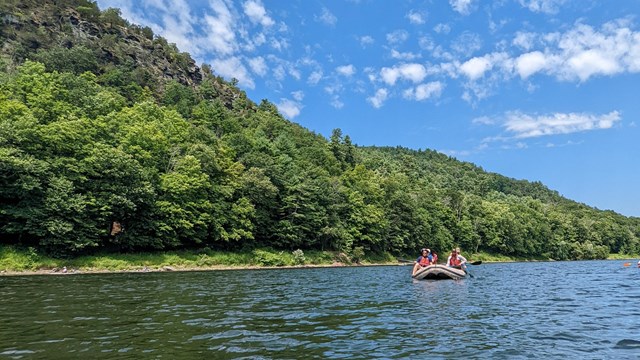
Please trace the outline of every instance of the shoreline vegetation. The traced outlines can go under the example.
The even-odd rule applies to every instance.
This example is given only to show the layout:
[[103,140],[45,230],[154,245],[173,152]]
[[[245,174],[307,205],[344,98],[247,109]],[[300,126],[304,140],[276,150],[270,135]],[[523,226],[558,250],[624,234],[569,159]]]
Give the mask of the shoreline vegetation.
[[[389,253],[370,255],[349,255],[335,251],[282,251],[270,249],[258,249],[242,252],[228,252],[208,250],[175,251],[127,253],[108,253],[82,256],[66,259],[55,258],[40,254],[33,248],[26,248],[11,246],[0,246],[0,276],[87,274],[106,273],[130,273],[153,272],[269,269],[289,269],[323,267],[368,266],[396,266],[411,265],[412,256],[395,256]],[[469,261],[500,262],[553,261],[547,258],[522,258],[481,252],[474,254],[465,254]],[[608,260],[631,260],[637,257],[630,254],[609,254]]]

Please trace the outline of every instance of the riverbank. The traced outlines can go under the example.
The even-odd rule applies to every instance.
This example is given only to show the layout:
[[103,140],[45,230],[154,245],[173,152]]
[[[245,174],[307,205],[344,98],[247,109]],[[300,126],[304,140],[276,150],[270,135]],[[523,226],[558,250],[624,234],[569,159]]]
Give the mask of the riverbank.
[[[172,251],[151,253],[101,254],[65,259],[55,258],[40,254],[33,248],[22,248],[10,246],[0,246],[0,275],[63,275],[68,274],[165,272],[170,271],[197,271],[288,268],[405,265],[412,263],[413,256],[398,257],[389,253],[377,254],[361,254],[357,257],[340,252],[324,251],[304,251],[298,250],[291,252],[268,249],[257,249],[242,253],[207,250],[191,251]],[[481,252],[474,254],[464,254],[470,261],[497,262],[554,261],[546,258],[527,259]],[[608,259],[624,260],[634,259],[634,256],[625,254],[611,254]]]
[[340,252],[322,251],[304,251],[298,250],[291,252],[268,249],[257,249],[242,253],[207,250],[191,251],[171,251],[150,253],[135,253],[121,254],[117,253],[90,255],[67,259],[55,258],[40,254],[33,248],[22,248],[10,246],[0,246],[0,275],[41,275],[50,274],[54,275],[88,273],[150,272],[171,271],[195,271],[288,268],[354,266],[399,265],[397,258],[388,253],[357,257]]

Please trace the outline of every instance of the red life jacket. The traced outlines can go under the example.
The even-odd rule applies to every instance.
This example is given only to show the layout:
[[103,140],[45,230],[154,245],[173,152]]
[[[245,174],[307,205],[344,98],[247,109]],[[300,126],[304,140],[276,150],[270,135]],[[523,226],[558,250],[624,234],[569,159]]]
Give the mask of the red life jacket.
[[424,257],[424,255],[420,260],[419,264],[422,266],[429,266],[430,264],[428,257]]
[[452,253],[449,266],[454,266],[454,267],[462,265],[456,253],[455,255]]

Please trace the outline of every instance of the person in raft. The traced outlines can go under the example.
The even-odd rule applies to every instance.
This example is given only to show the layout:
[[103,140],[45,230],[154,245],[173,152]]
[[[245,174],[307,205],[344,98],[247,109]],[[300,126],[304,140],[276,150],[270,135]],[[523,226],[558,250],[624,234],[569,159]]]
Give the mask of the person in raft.
[[452,251],[451,255],[448,257],[447,262],[447,266],[453,267],[461,269],[466,269],[466,264],[467,260],[460,253],[460,248],[454,248]]
[[422,249],[421,250],[421,254],[417,259],[414,266],[413,270],[412,275],[415,275],[420,269],[430,265],[435,262],[432,260],[434,260],[432,255],[430,249],[424,248]]

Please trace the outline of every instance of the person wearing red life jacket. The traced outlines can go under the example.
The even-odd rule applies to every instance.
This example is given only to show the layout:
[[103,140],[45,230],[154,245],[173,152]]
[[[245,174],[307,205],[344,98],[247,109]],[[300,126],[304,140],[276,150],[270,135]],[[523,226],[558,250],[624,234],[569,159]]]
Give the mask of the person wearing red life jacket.
[[430,265],[434,263],[432,254],[431,253],[430,249],[424,248],[422,249],[421,250],[421,254],[417,259],[414,266],[413,270],[412,275],[415,275],[417,271],[421,270],[420,269]]
[[452,251],[451,255],[448,257],[447,262],[447,266],[454,267],[460,269],[466,269],[466,264],[467,260],[460,253],[460,248],[454,248]]

